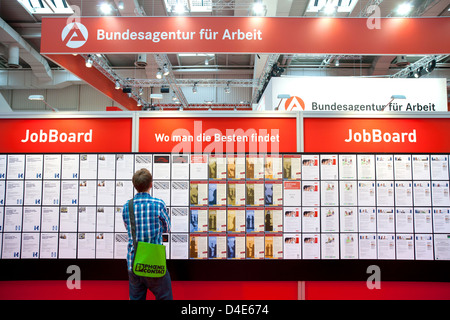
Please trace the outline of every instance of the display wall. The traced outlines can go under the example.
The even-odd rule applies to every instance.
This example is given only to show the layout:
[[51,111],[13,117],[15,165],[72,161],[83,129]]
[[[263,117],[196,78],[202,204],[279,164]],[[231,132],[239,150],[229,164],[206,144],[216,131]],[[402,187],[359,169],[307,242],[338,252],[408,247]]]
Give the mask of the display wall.
[[[125,260],[128,239],[122,218],[122,206],[135,193],[131,181],[132,173],[143,166],[153,172],[154,182],[151,194],[165,201],[172,220],[171,232],[164,236],[169,268],[175,280],[357,280],[367,278],[366,270],[369,265],[387,266],[387,280],[420,280],[447,281],[450,256],[449,153],[385,153],[381,152],[345,153],[337,152],[223,153],[77,152],[32,152],[2,152],[0,156],[0,193],[1,267],[10,272],[7,277],[64,278],[66,265],[88,266],[87,278],[126,279]],[[31,269],[40,271],[31,275],[23,271]]]

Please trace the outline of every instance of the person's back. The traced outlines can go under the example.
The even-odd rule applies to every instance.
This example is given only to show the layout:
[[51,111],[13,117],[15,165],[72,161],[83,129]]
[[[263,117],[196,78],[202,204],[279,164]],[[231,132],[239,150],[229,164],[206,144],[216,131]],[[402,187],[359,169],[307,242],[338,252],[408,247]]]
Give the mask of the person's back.
[[[152,175],[147,169],[142,169],[133,174],[133,185],[138,192],[133,199],[136,229],[136,242],[145,242],[157,244],[162,244],[162,234],[170,231],[170,219],[164,201],[151,196],[149,192],[152,186]],[[132,272],[132,267],[135,249],[133,243],[130,220],[128,201],[123,208],[123,218],[129,239],[128,243],[127,264],[129,279],[129,292],[131,300],[145,300],[148,289],[155,295],[156,299],[172,299],[172,292],[170,275],[167,270],[165,277],[157,278],[150,278],[137,276]]]

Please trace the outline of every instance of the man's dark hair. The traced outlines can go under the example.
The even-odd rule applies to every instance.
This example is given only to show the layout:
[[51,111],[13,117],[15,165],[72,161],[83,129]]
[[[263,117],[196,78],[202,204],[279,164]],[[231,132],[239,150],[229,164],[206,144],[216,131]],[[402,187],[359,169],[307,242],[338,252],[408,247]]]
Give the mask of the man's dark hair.
[[135,188],[138,192],[145,192],[150,189],[152,182],[152,176],[150,172],[146,169],[144,168],[135,172],[132,178],[132,182]]

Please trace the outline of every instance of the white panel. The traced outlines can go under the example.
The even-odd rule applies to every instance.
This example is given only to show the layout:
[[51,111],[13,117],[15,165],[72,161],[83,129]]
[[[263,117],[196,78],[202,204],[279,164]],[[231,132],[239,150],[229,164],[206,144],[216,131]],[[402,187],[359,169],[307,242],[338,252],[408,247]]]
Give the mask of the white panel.
[[66,88],[51,90],[47,90],[47,96],[46,100],[48,104],[60,111],[77,111],[79,103],[79,86],[70,86]]
[[89,86],[82,85],[80,89],[80,111],[105,111],[107,106],[112,106],[113,104],[112,100],[105,95],[101,93],[97,90]]

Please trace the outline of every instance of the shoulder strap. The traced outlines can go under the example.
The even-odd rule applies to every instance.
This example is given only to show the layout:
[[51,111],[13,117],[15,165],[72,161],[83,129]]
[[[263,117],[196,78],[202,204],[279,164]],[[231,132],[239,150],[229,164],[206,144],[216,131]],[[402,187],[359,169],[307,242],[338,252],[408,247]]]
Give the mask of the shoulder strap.
[[132,232],[133,242],[134,247],[136,250],[136,227],[134,211],[134,204],[133,199],[130,199],[128,202],[129,212],[130,220],[131,234]]

